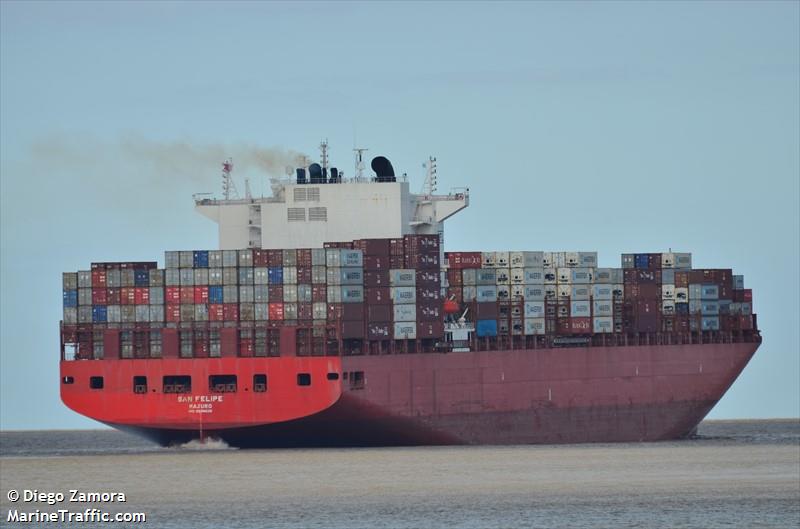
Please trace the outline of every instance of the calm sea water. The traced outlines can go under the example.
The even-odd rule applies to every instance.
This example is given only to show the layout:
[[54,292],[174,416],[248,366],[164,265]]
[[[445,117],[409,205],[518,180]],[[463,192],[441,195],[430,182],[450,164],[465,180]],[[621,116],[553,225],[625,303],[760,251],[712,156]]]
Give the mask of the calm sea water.
[[[145,512],[147,524],[112,524],[117,527],[211,528],[226,527],[258,528],[309,527],[334,528],[677,527],[800,527],[800,420],[777,421],[707,421],[701,424],[698,438],[681,442],[552,446],[463,447],[302,450],[232,450],[219,443],[163,449],[116,431],[0,432],[0,526],[51,527],[55,524],[17,524],[7,522],[9,510],[50,512],[64,509],[83,512],[89,506],[109,512]],[[66,493],[70,490],[124,492],[127,503],[11,503],[6,496],[11,489]],[[102,525],[81,523],[80,527],[98,527]]]

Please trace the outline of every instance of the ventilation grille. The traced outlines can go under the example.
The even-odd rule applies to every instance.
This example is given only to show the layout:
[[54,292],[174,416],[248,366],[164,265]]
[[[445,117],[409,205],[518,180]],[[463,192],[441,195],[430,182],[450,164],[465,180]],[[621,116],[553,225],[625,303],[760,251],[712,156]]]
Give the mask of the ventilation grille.
[[309,201],[318,202],[320,199],[320,189],[317,187],[312,187],[308,188],[304,187],[296,187],[293,191],[293,196],[294,202],[304,202]]
[[307,191],[307,195],[306,200],[308,201],[319,202],[320,198],[320,189],[315,187],[316,188],[308,188]]
[[310,207],[309,210],[309,221],[327,221],[327,207]]
[[287,220],[291,222],[304,221],[306,220],[305,213],[305,208],[287,208]]

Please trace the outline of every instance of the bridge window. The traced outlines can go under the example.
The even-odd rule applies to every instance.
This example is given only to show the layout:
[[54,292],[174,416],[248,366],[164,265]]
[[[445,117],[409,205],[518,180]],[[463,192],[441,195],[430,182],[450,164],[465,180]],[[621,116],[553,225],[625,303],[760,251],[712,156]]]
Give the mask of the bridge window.
[[74,382],[74,377],[70,376],[64,376],[62,379],[63,384],[73,384]]
[[232,393],[237,391],[237,375],[209,375],[209,388],[212,393]]
[[334,372],[329,372],[327,375],[327,379],[333,381],[338,380],[339,378],[339,374]]
[[267,388],[267,378],[266,374],[255,374],[253,377],[253,392],[266,392]]
[[172,375],[163,377],[163,393],[191,393],[191,377],[184,375]]
[[103,389],[104,385],[104,380],[102,376],[94,376],[90,377],[90,388],[93,389]]
[[311,384],[311,375],[308,373],[299,373],[297,376],[297,385],[300,386],[310,386]]
[[147,376],[133,376],[133,392],[137,394],[143,394],[147,393]]

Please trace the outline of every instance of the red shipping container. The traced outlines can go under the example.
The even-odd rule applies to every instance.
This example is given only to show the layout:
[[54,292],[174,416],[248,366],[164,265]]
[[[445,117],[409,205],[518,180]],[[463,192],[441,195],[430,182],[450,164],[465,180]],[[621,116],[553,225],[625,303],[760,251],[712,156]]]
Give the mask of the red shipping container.
[[389,255],[375,256],[363,256],[364,271],[377,271],[384,270],[388,271],[390,268],[390,263],[391,259]]
[[641,284],[656,283],[660,282],[661,272],[660,270],[656,271],[652,270],[636,269],[624,269],[624,282],[626,285],[631,284]]
[[573,334],[592,334],[592,319],[587,317],[575,317],[570,319],[570,332]]
[[210,304],[208,309],[209,315],[209,321],[224,321],[224,308],[223,304]]
[[745,302],[751,302],[751,304],[753,300],[752,293],[752,289],[743,289],[742,291],[741,289],[742,295],[742,301]]
[[312,271],[311,267],[297,267],[297,284],[310,284],[312,280]]
[[253,339],[248,338],[239,340],[239,355],[243,357],[252,357],[254,353]]
[[406,268],[421,269],[432,269],[439,270],[440,267],[439,254],[407,253],[405,257],[405,264]]
[[188,286],[180,287],[180,302],[183,304],[193,304],[195,299],[194,294],[194,287]]
[[565,317],[563,318],[559,318],[556,320],[557,322],[556,330],[557,334],[561,335],[566,334],[571,334],[571,329],[570,318]]
[[140,305],[144,305],[149,304],[149,287],[135,287],[134,292],[135,304]]
[[389,287],[385,287],[381,288],[366,288],[365,291],[366,299],[368,304],[386,304],[392,302],[391,295],[391,291]]
[[419,322],[423,321],[427,322],[436,321],[442,321],[443,315],[444,314],[441,301],[437,302],[429,303],[421,303],[417,305],[417,321]]
[[284,319],[284,303],[274,302],[269,304],[268,310],[269,312],[269,319],[273,321],[280,321]]
[[448,282],[450,286],[461,286],[463,283],[462,273],[461,269],[449,269],[447,272],[447,276]]
[[659,253],[649,253],[648,256],[648,268],[652,270],[660,270],[662,265],[662,255]]
[[383,340],[391,338],[391,324],[387,322],[370,322],[367,326],[367,333],[368,339],[373,340]]
[[135,305],[135,287],[124,287],[120,289],[120,305]]
[[208,303],[209,299],[209,290],[207,286],[195,286],[193,294],[193,302],[196,304],[204,304]]
[[438,234],[413,234],[413,235],[404,235],[404,244],[406,252],[438,254],[440,249],[440,238]]
[[654,299],[660,297],[661,292],[658,284],[654,283],[634,283],[630,284],[626,284],[624,291],[624,299],[629,300],[635,300],[643,298]]
[[[393,238],[389,239],[390,251],[390,256],[397,256],[401,257],[404,256],[405,252],[404,240],[401,238]],[[402,266],[398,267],[393,266],[390,268],[402,268]]]
[[207,358],[209,354],[209,344],[207,336],[200,338],[196,334],[193,344],[193,356],[197,358]]
[[392,320],[393,311],[392,306],[388,304],[382,305],[368,304],[367,309],[367,321],[371,323],[374,322],[388,322]]
[[180,303],[181,298],[180,293],[180,287],[165,287],[165,303]]
[[103,305],[107,304],[107,288],[92,288],[92,305]]
[[723,284],[718,284],[719,289],[719,293],[718,297],[722,300],[731,300],[733,297],[733,291],[731,287],[727,285]]
[[316,284],[318,285],[312,285],[311,290],[312,288],[312,302],[327,302],[327,285],[322,285]]
[[162,356],[165,358],[178,358],[179,354],[179,341],[177,329],[166,328],[161,330],[162,338]]
[[[268,288],[268,300],[283,300],[283,286],[277,285],[269,285]],[[326,295],[327,297],[327,290]]]
[[303,267],[310,268],[312,265],[312,253],[311,249],[297,249],[296,251],[297,267]]
[[105,288],[107,285],[107,281],[106,273],[104,269],[97,269],[91,271],[92,283],[92,287],[101,288]]
[[268,255],[268,251],[261,249],[253,249],[253,267],[265,267],[269,266]]
[[482,256],[481,252],[447,252],[445,255],[451,269],[480,268],[482,265]]
[[441,288],[437,286],[435,287],[422,287],[418,286],[416,290],[416,297],[418,302],[425,301],[430,301],[441,300]]
[[447,291],[447,299],[452,300],[459,304],[463,303],[463,292],[461,287],[449,287]]
[[689,284],[689,272],[682,272],[676,271],[674,275],[675,287],[678,288],[687,288]]
[[375,271],[364,271],[364,285],[366,288],[385,287],[390,287],[389,270],[385,270]]
[[390,240],[388,239],[361,239],[363,240],[354,241],[354,247],[362,250],[365,256],[387,256],[391,253]]
[[283,250],[267,250],[268,266],[271,267],[276,267],[283,266]]
[[341,332],[342,338],[347,339],[355,339],[364,337],[364,322],[360,320],[355,321],[343,321],[341,324]]
[[405,268],[405,259],[403,255],[391,255],[389,259],[389,269],[401,269]]
[[754,328],[752,315],[739,315],[739,328],[742,330],[751,330]]
[[313,307],[312,303],[299,303],[297,311],[298,315],[298,320],[309,320],[313,319],[313,312],[312,307]]
[[342,320],[348,321],[363,320],[365,312],[364,307],[364,303],[343,303],[342,312]]
[[107,300],[109,305],[121,305],[121,292],[119,288],[107,288]]
[[416,285],[426,287],[439,287],[441,284],[441,273],[439,269],[419,270],[416,271]]
[[327,313],[328,311],[327,319],[330,321],[337,321],[342,319],[343,305],[345,304],[339,303],[327,303]]
[[223,305],[223,317],[224,321],[238,321],[239,317],[239,309],[238,304],[234,303],[227,303]]
[[176,304],[166,304],[165,309],[165,318],[167,322],[180,322],[180,305]]
[[444,325],[442,321],[426,321],[417,323],[417,338],[441,338],[444,334]]

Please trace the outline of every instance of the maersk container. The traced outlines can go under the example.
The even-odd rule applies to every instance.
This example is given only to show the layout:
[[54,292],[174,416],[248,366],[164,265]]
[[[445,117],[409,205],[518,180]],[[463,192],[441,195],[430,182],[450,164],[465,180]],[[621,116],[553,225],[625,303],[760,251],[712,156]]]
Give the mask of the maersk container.
[[719,297],[719,287],[714,284],[702,284],[701,288],[701,292],[700,299],[707,300],[717,300]]
[[254,291],[253,286],[249,285],[240,285],[239,288],[239,303],[250,303],[254,302]]
[[78,306],[78,293],[77,288],[73,290],[63,290],[63,308],[74,308]]
[[363,254],[361,250],[355,249],[342,249],[340,257],[340,267],[356,267],[363,268]]
[[412,286],[398,286],[390,288],[391,296],[393,303],[400,304],[416,303],[416,288]]
[[675,300],[675,288],[674,284],[662,284],[661,289],[661,295],[662,299],[669,300]]
[[283,285],[283,277],[284,269],[281,267],[269,267],[268,270],[268,283],[271,285]]
[[703,300],[701,302],[701,314],[704,316],[715,316],[719,314],[719,304],[717,301]]
[[597,317],[609,317],[613,316],[613,301],[609,300],[594,300],[592,304],[593,311],[593,315]]
[[674,299],[678,302],[687,302],[689,299],[689,289],[685,287],[676,287],[674,290]]
[[465,286],[477,286],[477,269],[461,269],[462,279],[462,284]]
[[412,287],[416,285],[416,271],[412,269],[391,269],[389,272],[390,285],[394,287]]
[[724,299],[725,300],[720,300],[718,301],[719,307],[719,314],[722,315],[729,315],[730,313],[730,307],[733,303],[732,300]]
[[233,268],[238,266],[238,255],[236,250],[222,250],[222,258],[223,264],[221,265],[225,268]]
[[612,268],[596,268],[594,275],[594,282],[598,284],[612,284],[611,272]]
[[591,295],[594,300],[613,300],[613,285],[609,284],[593,284],[592,287],[592,291]]
[[675,261],[674,268],[681,270],[690,270],[692,267],[692,260],[691,253],[674,253]]
[[463,286],[462,289],[462,298],[464,302],[472,302],[476,300],[477,292],[477,286]]
[[341,285],[362,285],[364,281],[364,274],[362,268],[352,267],[344,267],[339,269],[339,277]]
[[180,278],[180,286],[194,286],[194,273],[193,269],[189,268],[179,268]]
[[604,316],[602,317],[596,317],[592,318],[593,326],[593,331],[595,334],[610,333],[614,333],[614,327],[613,318]]
[[[297,303],[298,299],[298,294],[297,285],[287,285],[285,284],[283,288],[283,299],[284,303]],[[291,317],[286,319],[292,319]]]
[[570,298],[574,301],[589,301],[592,291],[592,285],[571,285],[570,294]]
[[589,301],[571,301],[570,312],[570,317],[591,317],[591,306]]
[[571,282],[572,274],[572,269],[567,267],[557,268],[557,284],[568,284]]
[[476,333],[478,337],[496,337],[498,333],[498,329],[497,320],[491,319],[493,320],[477,320],[476,325]]
[[527,285],[543,285],[545,282],[544,269],[542,268],[531,267],[523,269],[523,283]]
[[341,297],[342,303],[364,303],[364,286],[349,285],[339,287],[341,290]]
[[524,301],[524,318],[544,318],[545,314],[545,307],[543,301]]
[[593,269],[589,268],[572,268],[571,271],[571,275],[570,282],[574,284],[591,284],[593,281]]
[[482,285],[477,287],[476,288],[476,298],[475,298],[477,302],[495,302],[498,300],[497,293],[497,286],[490,286]]
[[120,305],[108,305],[107,308],[107,323],[121,323],[122,321],[121,309]]
[[544,301],[545,297],[545,285],[525,285],[523,292],[523,296],[526,301]]
[[409,322],[416,321],[417,313],[417,308],[416,304],[393,304],[393,321],[398,322]]
[[92,323],[107,323],[107,310],[106,306],[99,305],[92,307]]
[[635,254],[621,254],[621,269],[631,269],[635,268]]
[[149,314],[148,316],[149,322],[154,323],[163,322],[165,318],[164,305],[160,304],[154,304],[148,306],[149,310]]
[[174,269],[180,268],[180,251],[165,251],[165,268],[169,269],[173,268]]
[[238,303],[238,286],[234,285],[224,285],[223,288],[223,303]]
[[701,318],[701,329],[704,331],[716,331],[720,329],[720,324],[718,316],[705,316]]
[[220,304],[224,303],[224,286],[209,286],[209,304]]
[[511,289],[510,285],[497,285],[497,301],[506,301],[511,299]]
[[67,307],[69,308],[64,308],[63,316],[63,320],[64,324],[70,325],[74,325],[78,323],[78,308],[71,308]]
[[148,287],[149,291],[148,293],[149,297],[149,303],[151,304],[160,305],[164,303],[164,291],[163,287]]
[[416,339],[417,335],[417,326],[415,322],[398,322],[394,324],[394,339]]
[[597,265],[597,252],[579,252],[578,255],[579,259],[578,266],[585,268],[595,268]]
[[524,331],[523,331],[525,335],[545,335],[546,329],[545,318],[525,318],[524,321]]
[[495,286],[497,283],[497,278],[496,269],[491,269],[484,268],[476,270],[476,282],[477,286]]
[[93,308],[90,304],[86,306],[79,306],[77,311],[78,317],[78,323],[92,323],[93,317]]
[[197,250],[193,252],[193,268],[209,268],[209,251]]
[[204,286],[209,284],[210,277],[208,268],[195,268],[194,271],[194,285],[200,286]]
[[510,281],[510,269],[504,268],[496,268],[496,285],[508,285]]
[[212,250],[208,252],[208,268],[223,268],[223,251],[219,250]]
[[118,288],[122,286],[122,282],[121,277],[120,270],[116,269],[112,269],[110,270],[106,270],[106,286],[110,288]]
[[91,271],[79,271],[77,274],[78,288],[92,288],[92,278]]

